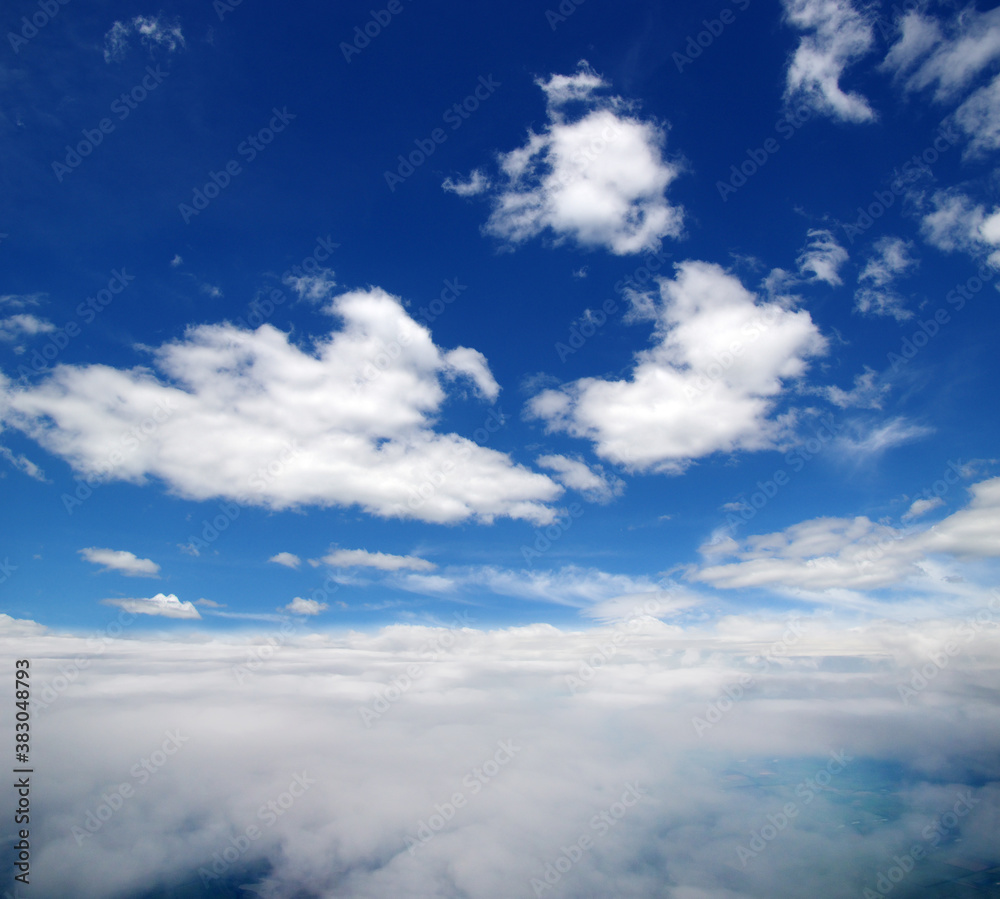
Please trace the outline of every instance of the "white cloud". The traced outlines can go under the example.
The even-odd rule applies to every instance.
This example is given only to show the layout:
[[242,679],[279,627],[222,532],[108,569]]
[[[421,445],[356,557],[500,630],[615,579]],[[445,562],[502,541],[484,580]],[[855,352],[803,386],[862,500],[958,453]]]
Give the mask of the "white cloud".
[[807,232],[809,241],[796,260],[801,274],[812,273],[811,280],[824,282],[832,286],[839,286],[842,282],[838,274],[839,268],[848,260],[848,253],[837,241],[832,232],[826,229],[812,229]]
[[201,616],[192,602],[188,601],[181,602],[176,595],[159,593],[150,598],[136,598],[118,599],[112,598],[101,600],[103,604],[115,606],[134,614],[143,614],[180,619],[200,619]]
[[[713,562],[692,574],[692,579],[726,589],[743,588],[780,587],[793,590],[820,591],[832,589],[869,590],[927,582],[929,558],[937,554],[963,559],[1000,558],[1000,477],[970,486],[971,500],[967,506],[924,530],[894,528],[860,516],[852,518],[819,518],[795,524],[779,532],[751,536],[741,541],[730,539],[724,544],[707,545],[701,549]],[[904,517],[909,520],[941,504],[930,501],[912,505]],[[719,560],[727,556],[736,560],[719,564]],[[927,585],[940,590],[939,582]]]
[[890,389],[890,385],[882,381],[877,373],[866,366],[863,373],[855,376],[852,390],[846,391],[836,386],[829,386],[817,389],[832,403],[840,408],[848,408],[855,407],[875,409],[881,409],[883,400]]
[[[68,690],[46,692],[65,669],[93,652],[83,637],[46,634],[31,622],[0,623],[4,652],[29,658],[46,731],[32,757],[52,785],[32,823],[32,888],[41,896],[103,897],[141,895],[154,883],[167,892],[204,891],[199,869],[221,876],[210,884],[223,893],[266,880],[280,896],[497,898],[534,895],[546,872],[582,834],[592,841],[545,896],[672,896],[676,899],[859,896],[912,845],[931,846],[919,833],[969,791],[973,805],[927,865],[961,856],[989,859],[996,853],[998,708],[990,689],[1000,670],[995,626],[1000,606],[985,595],[923,621],[830,622],[821,616],[734,615],[697,629],[641,618],[631,624],[560,631],[544,624],[490,631],[396,625],[373,633],[292,635],[277,648],[278,630],[223,638],[112,640]],[[742,870],[737,852],[788,803],[798,815]],[[637,783],[644,796],[601,830],[590,823],[620,798],[626,783]],[[932,657],[945,659],[928,684],[904,704],[900,691]],[[826,768],[833,752],[847,764],[816,790],[804,786]],[[116,812],[101,805],[123,781],[133,788]],[[693,722],[714,708],[713,725],[700,733]],[[988,621],[973,630],[964,619],[978,612]],[[99,815],[100,830],[90,836],[87,813]],[[858,796],[878,798],[876,805],[851,805]],[[502,740],[512,752],[494,760]],[[960,651],[941,655],[951,640]]]
[[693,460],[718,451],[756,450],[774,447],[787,433],[791,420],[772,416],[786,380],[802,376],[808,367],[808,359],[825,352],[826,342],[805,310],[794,311],[776,303],[761,303],[732,275],[711,263],[689,261],[677,264],[675,279],[660,279],[660,302],[652,309],[656,316],[653,348],[639,352],[628,380],[580,379],[556,389],[545,390],[529,401],[529,413],[545,421],[549,429],[594,441],[596,454],[638,471],[680,472]]
[[328,604],[320,601],[295,597],[289,604],[284,607],[284,610],[296,615],[313,616],[328,609]]
[[898,446],[921,439],[934,432],[932,428],[916,424],[901,416],[872,424],[867,422],[857,421],[849,423],[854,435],[843,431],[837,438],[838,449],[846,454],[866,456],[876,455]]
[[226,608],[226,604],[222,604],[205,598],[201,598],[194,601],[194,605],[199,605],[209,609],[215,609]]
[[106,62],[123,59],[127,53],[131,36],[137,35],[142,43],[149,49],[162,48],[168,51],[173,51],[186,44],[178,19],[172,22],[164,20],[161,16],[145,16],[139,15],[125,22],[116,21],[105,35],[104,46],[104,57]]
[[976,256],[986,253],[988,263],[995,268],[1000,268],[1000,207],[988,215],[984,206],[975,204],[970,197],[956,190],[936,191],[930,199],[934,211],[925,214],[921,222],[921,234],[927,242],[947,252],[960,251]]
[[443,181],[442,188],[459,196],[466,197],[478,195],[484,192],[492,185],[481,169],[474,169],[465,181],[457,180],[447,177]]
[[34,294],[12,294],[0,295],[0,307],[6,306],[16,310],[39,305],[46,294],[42,293],[36,293]]
[[179,254],[175,254],[175,255],[170,262],[170,266],[176,268],[183,264],[183,258]]
[[13,466],[28,476],[34,479],[42,482],[46,482],[46,478],[43,470],[35,463],[22,454],[16,453],[7,446],[0,445],[0,457],[6,460]]
[[284,278],[283,283],[293,289],[299,297],[313,303],[318,303],[331,298],[337,285],[333,271],[328,269],[320,269],[317,273],[298,276],[289,274]]
[[436,566],[429,561],[412,555],[396,555],[379,552],[372,552],[362,549],[339,549],[330,552],[322,558],[322,562],[332,567],[367,567],[387,571],[398,571],[402,570],[423,571],[433,570]]
[[598,502],[607,502],[624,492],[624,482],[613,475],[608,475],[599,467],[592,468],[578,458],[572,458],[562,455],[552,454],[539,457],[536,461],[537,466],[556,472],[555,478],[566,487],[580,493],[588,500]]
[[906,512],[900,518],[905,521],[920,517],[937,508],[944,505],[944,501],[939,497],[935,497],[928,499],[919,499],[914,501]]
[[160,566],[151,560],[139,558],[131,552],[104,548],[89,547],[78,551],[86,561],[103,566],[103,571],[116,571],[127,576],[159,577]]
[[860,287],[855,294],[855,307],[859,312],[893,317],[900,321],[911,318],[913,313],[905,307],[904,300],[888,286],[899,277],[909,274],[919,263],[911,254],[914,244],[897,237],[884,236],[874,243],[875,255],[870,256],[858,279]]
[[472,519],[488,523],[500,515],[546,524],[556,514],[549,504],[564,491],[552,478],[514,463],[509,456],[452,433],[437,432],[433,426],[447,397],[441,380],[461,379],[486,400],[495,398],[499,389],[481,353],[463,347],[445,353],[434,344],[429,331],[410,318],[397,298],[375,288],[340,294],[325,308],[344,324],[305,349],[291,342],[290,336],[265,323],[253,332],[228,324],[194,326],[181,338],[151,351],[158,374],[147,368],[117,369],[104,365],[62,365],[37,385],[15,385],[0,376],[0,416],[82,472],[138,483],[157,476],[183,497],[201,500],[219,496],[278,510],[303,505],[358,506],[375,515],[446,523]]
[[808,33],[801,37],[787,71],[785,96],[788,103],[804,102],[816,112],[841,120],[857,123],[875,121],[876,115],[865,97],[855,92],[845,92],[840,85],[845,69],[868,53],[873,45],[872,27],[854,8],[849,0],[783,0],[787,21],[795,27]]
[[936,85],[934,100],[942,102],[950,99],[986,67],[1000,58],[1000,10],[996,9],[981,13],[970,6],[964,9],[942,30],[940,22],[916,10],[906,13],[900,24],[900,37],[890,50],[882,67],[891,70],[907,91],[920,91]]
[[1000,75],[997,75],[989,84],[979,89],[964,101],[954,114],[955,123],[967,134],[970,140],[965,152],[966,157],[978,158],[990,151],[1000,149]]
[[301,563],[301,559],[297,555],[287,552],[280,552],[268,559],[268,562],[276,563],[293,569],[297,569]]
[[57,330],[55,325],[48,321],[28,313],[20,313],[0,320],[0,341],[13,341],[23,336],[31,337],[39,334],[50,333]]
[[[568,76],[555,75],[537,84],[546,93],[548,121],[540,133],[531,133],[525,146],[500,155],[503,183],[495,188],[494,207],[485,230],[516,244],[550,231],[558,241],[571,240],[585,247],[601,246],[620,256],[658,248],[663,237],[681,234],[683,211],[668,202],[664,192],[680,171],[677,165],[663,160],[664,133],[659,126],[629,114],[627,104],[619,97],[598,97],[597,92],[608,85],[582,62],[578,73]],[[485,183],[473,175],[467,184],[482,189]],[[459,193],[467,188],[452,182],[450,189]]]

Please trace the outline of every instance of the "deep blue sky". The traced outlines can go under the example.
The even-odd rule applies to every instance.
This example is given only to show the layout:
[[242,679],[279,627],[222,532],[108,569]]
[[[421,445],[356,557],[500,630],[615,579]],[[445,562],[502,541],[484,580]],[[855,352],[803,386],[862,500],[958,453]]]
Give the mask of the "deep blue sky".
[[[988,583],[996,545],[947,517],[970,505],[970,489],[996,475],[997,294],[988,284],[960,308],[948,292],[977,274],[1000,239],[993,225],[996,107],[988,88],[997,70],[995,14],[939,7],[905,23],[887,9],[874,24],[843,6],[835,20],[801,24],[792,5],[584,3],[553,29],[543,4],[432,5],[405,1],[369,45],[347,60],[341,46],[371,19],[371,3],[309,4],[288,12],[246,2],[220,14],[211,4],[65,6],[27,42],[10,39],[39,6],[16,2],[3,12],[0,229],[2,418],[3,612],[53,626],[99,628],[119,612],[101,600],[210,599],[189,617],[148,616],[149,627],[232,628],[246,622],[217,614],[274,615],[298,597],[325,603],[308,627],[369,627],[397,620],[442,621],[464,608],[480,623],[576,623],[607,612],[610,600],[668,586],[701,602],[695,617],[723,609],[824,604],[896,615],[967,599]],[[434,433],[472,439],[493,408],[505,421],[486,446],[549,480],[549,495],[530,516],[490,515],[469,486],[469,511],[448,520],[402,519],[346,501],[344,483],[321,488],[324,498],[247,504],[219,538],[195,555],[182,548],[233,494],[226,482],[258,467],[237,427],[220,458],[196,439],[215,414],[246,415],[236,403],[180,413],[168,422],[190,477],[151,461],[127,482],[113,478],[68,514],[63,500],[122,428],[100,416],[119,401],[134,425],[153,407],[72,386],[101,365],[165,387],[183,380],[155,362],[158,347],[187,341],[190,327],[246,320],[256,298],[284,292],[268,323],[306,354],[342,325],[322,307],[341,294],[378,288],[401,300],[412,317],[456,279],[464,289],[428,327],[441,353],[463,346],[482,353],[499,394],[438,369],[425,375],[444,392],[424,422]],[[684,418],[660,437],[640,423],[677,398],[666,381],[650,395],[627,391],[596,415],[601,427],[628,418],[627,445],[660,457],[616,465],[596,434],[529,414],[533,398],[585,378],[632,384],[636,355],[685,328],[652,278],[644,284],[660,322],[627,313],[634,303],[618,285],[657,252],[665,285],[688,260],[713,266],[707,302],[737,282],[786,321],[807,325],[813,344],[787,350],[802,366],[781,373],[758,418],[733,426],[749,383],[731,372],[732,402],[696,435]],[[678,217],[625,250],[607,237],[627,219],[589,207],[551,216],[539,181],[555,163],[552,139],[598,111],[626,124],[649,158],[621,160],[645,187],[644,200]],[[829,583],[770,573],[757,583],[700,576],[714,564],[775,560],[778,549],[743,542],[815,519],[858,519],[858,533],[795,554],[802,571],[837,570]],[[531,132],[547,147],[520,184],[535,211],[531,233],[518,235],[498,211],[514,191],[498,156],[525,146]],[[321,237],[335,243],[326,292],[311,300],[281,276],[313,253]],[[833,87],[792,81],[793,57],[809,42],[834,67]],[[583,346],[562,360],[557,349],[585,313],[610,300],[616,310]],[[750,519],[724,532],[731,508],[781,471],[790,477]],[[180,209],[233,159],[240,169],[207,208],[186,222]],[[894,367],[890,358],[942,308],[950,317],[912,360]],[[440,128],[445,139],[391,191],[384,175]],[[737,192],[721,198],[718,184],[766,145],[777,148]],[[77,311],[122,269],[135,279],[97,315]],[[54,358],[65,380],[31,365],[69,322],[80,330]],[[591,490],[560,489],[547,455],[590,473]],[[107,117],[112,127],[70,173],[53,169]],[[290,121],[253,159],[238,147],[272,121],[276,108]],[[549,515],[573,522],[539,558],[525,557]],[[881,534],[890,550],[877,555],[874,581],[859,581],[858,547]],[[961,470],[933,509],[910,509],[943,476],[951,461]],[[826,417],[837,431],[804,466],[795,461]],[[952,138],[923,170],[903,165],[933,146],[943,122]],[[888,190],[894,202],[860,234],[859,212]],[[334,379],[315,395],[315,410],[352,392],[351,383]],[[906,54],[905,33],[938,26],[937,42]],[[338,564],[308,564],[338,549],[384,554]],[[960,70],[963,39],[988,48],[972,71]],[[441,187],[466,183],[476,169],[490,185],[467,197]],[[460,120],[445,114],[485,84],[476,109]],[[995,501],[986,496],[971,530],[995,524]],[[156,86],[130,110],[119,101],[145,79]],[[559,102],[556,76],[576,78],[577,99]],[[700,35],[709,46],[679,70],[678,58]],[[734,539],[728,558],[706,557],[699,547]],[[611,187],[632,214],[639,202],[616,180]],[[733,14],[710,43],[707,30],[724,8]],[[882,298],[882,315],[860,300],[866,287]],[[331,573],[341,582],[335,596],[316,593]],[[689,438],[698,449],[673,455],[666,445]],[[297,569],[267,561],[280,552],[296,555]],[[250,396],[246,370],[227,383]],[[894,248],[908,261],[894,272],[886,261]],[[584,181],[622,148],[614,142]],[[575,225],[598,215],[589,237]],[[298,474],[311,483],[313,455]]]

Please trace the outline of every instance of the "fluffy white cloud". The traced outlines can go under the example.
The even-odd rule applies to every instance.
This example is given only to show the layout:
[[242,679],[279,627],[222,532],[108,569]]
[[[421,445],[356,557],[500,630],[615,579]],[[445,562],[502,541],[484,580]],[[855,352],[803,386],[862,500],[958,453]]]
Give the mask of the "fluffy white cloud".
[[979,256],[986,254],[988,263],[995,268],[1000,268],[1000,207],[989,214],[983,206],[977,204],[965,194],[956,190],[936,191],[930,199],[933,210],[925,214],[921,221],[921,232],[926,241],[947,252],[960,251]]
[[563,455],[553,454],[539,457],[535,463],[541,467],[556,472],[555,478],[565,486],[578,492],[590,501],[607,502],[624,491],[624,482],[613,475],[608,475],[599,467],[591,467],[578,458],[571,458]]
[[[995,855],[1000,711],[990,688],[1000,674],[1000,601],[986,596],[944,618],[902,623],[880,620],[846,626],[817,617],[732,616],[698,629],[635,616],[616,626],[560,631],[545,624],[491,631],[398,626],[367,634],[287,636],[280,632],[221,638],[109,640],[97,657],[84,637],[48,634],[31,623],[0,620],[3,657],[32,657],[33,696],[45,733],[32,758],[52,788],[32,794],[32,885],[39,895],[90,898],[142,895],[153,887],[195,893],[210,888],[235,895],[253,884],[263,895],[332,897],[443,896],[494,899],[535,895],[548,870],[582,834],[592,840],[572,865],[558,860],[559,881],[540,895],[754,899],[858,896],[914,844],[932,848],[919,832],[968,792],[973,810],[948,830],[969,859]],[[791,801],[797,817],[743,867],[737,852]],[[60,672],[83,657],[90,663],[69,687]],[[638,786],[641,798],[627,807],[616,805],[629,783]],[[916,692],[910,686],[924,665],[933,673]],[[124,782],[133,789],[120,805],[111,795]],[[5,719],[0,735],[13,743],[13,723]],[[823,789],[805,787],[821,771]],[[945,842],[936,860],[954,858]],[[847,765],[828,767],[833,752]]]
[[855,294],[855,307],[859,312],[892,317],[902,321],[912,317],[913,313],[905,308],[904,301],[890,286],[894,280],[909,273],[919,264],[912,255],[913,243],[897,237],[885,236],[874,243],[874,255],[870,256],[858,279],[860,287]]
[[787,20],[791,25],[807,33],[801,37],[787,70],[785,95],[788,102],[804,102],[817,112],[846,122],[872,122],[876,117],[867,99],[855,92],[845,92],[839,84],[845,69],[868,53],[874,43],[871,25],[854,8],[850,0],[783,0]]
[[277,564],[294,569],[298,568],[301,563],[301,559],[297,555],[287,552],[280,552],[269,558],[268,561]]
[[[683,211],[669,203],[664,192],[679,173],[679,167],[663,159],[664,133],[658,125],[635,117],[621,98],[597,95],[608,85],[582,62],[576,75],[555,75],[537,82],[547,97],[548,122],[540,133],[531,133],[525,146],[499,155],[503,181],[494,187],[494,208],[486,226],[488,232],[517,244],[548,231],[558,240],[570,240],[587,247],[601,246],[620,256],[657,248],[662,238],[681,234]],[[487,191],[487,179],[475,171],[467,182],[445,181],[445,188],[464,196]]]
[[78,551],[86,561],[103,566],[103,571],[116,571],[127,576],[135,576],[158,577],[160,566],[149,559],[143,559],[128,551],[89,547]]
[[942,29],[939,21],[917,10],[907,13],[900,22],[900,36],[890,50],[883,64],[911,92],[935,87],[935,100],[948,101],[986,67],[1000,58],[1000,10],[996,9],[981,13],[968,6]]
[[1000,74],[987,85],[974,92],[955,112],[954,121],[971,138],[965,152],[968,157],[980,157],[993,150],[1000,149]]
[[139,15],[125,22],[115,21],[104,37],[104,57],[106,62],[123,59],[127,53],[130,39],[133,35],[137,35],[142,43],[149,49],[162,48],[170,52],[186,45],[179,20],[169,21],[163,19],[162,15],[150,16]]
[[474,169],[466,180],[455,180],[449,177],[445,178],[442,184],[442,188],[447,191],[463,197],[475,196],[484,192],[491,186],[490,181],[480,169]]
[[142,614],[180,619],[200,619],[201,616],[193,603],[189,601],[180,601],[176,595],[159,593],[149,598],[112,598],[101,600],[103,604],[115,606],[134,614]]
[[788,432],[788,417],[771,417],[785,381],[805,374],[809,358],[825,352],[826,343],[808,313],[775,303],[762,303],[732,275],[710,262],[687,261],[677,265],[674,279],[660,279],[660,300],[648,310],[655,316],[654,347],[638,353],[630,378],[623,380],[582,379],[539,394],[530,401],[529,413],[545,421],[549,429],[592,440],[598,455],[639,471],[680,472],[694,459],[719,451],[754,450],[772,447]]
[[343,321],[341,328],[303,348],[268,323],[251,332],[227,323],[190,328],[184,337],[152,351],[158,374],[145,367],[121,370],[104,365],[62,365],[37,385],[17,386],[0,376],[0,419],[24,431],[84,474],[141,483],[149,476],[161,478],[178,494],[193,499],[224,497],[277,510],[304,504],[358,506],[375,515],[445,523],[472,519],[488,522],[500,515],[547,524],[555,514],[549,503],[564,491],[552,478],[514,463],[509,456],[452,433],[438,433],[433,425],[446,396],[441,380],[464,382],[485,399],[495,399],[499,390],[481,353],[462,347],[446,352],[436,347],[428,330],[410,318],[397,298],[375,288],[339,294],[325,309]]
[[311,616],[317,615],[329,607],[327,603],[311,599],[306,599],[299,597],[295,597],[289,604],[284,607],[284,610],[296,615]]
[[883,400],[890,389],[890,385],[884,382],[874,370],[865,367],[864,373],[855,376],[852,390],[846,391],[834,385],[816,389],[819,393],[823,394],[831,403],[841,408],[857,407],[875,409],[881,409]]
[[396,555],[379,552],[372,552],[362,549],[339,549],[330,552],[320,560],[331,567],[366,567],[386,571],[398,571],[402,570],[423,571],[433,570],[436,566],[428,560],[410,555]]
[[[701,547],[710,563],[692,573],[692,579],[722,588],[780,587],[794,590],[819,591],[834,589],[868,590],[922,583],[931,588],[941,588],[939,583],[929,583],[929,558],[939,554],[962,559],[1000,558],[1000,477],[970,486],[971,500],[967,507],[922,530],[896,528],[859,516],[852,518],[820,518],[802,522],[775,533],[749,536],[740,542],[731,538]],[[906,521],[941,504],[930,501],[912,504],[905,516]],[[727,556],[735,561],[722,562]]]

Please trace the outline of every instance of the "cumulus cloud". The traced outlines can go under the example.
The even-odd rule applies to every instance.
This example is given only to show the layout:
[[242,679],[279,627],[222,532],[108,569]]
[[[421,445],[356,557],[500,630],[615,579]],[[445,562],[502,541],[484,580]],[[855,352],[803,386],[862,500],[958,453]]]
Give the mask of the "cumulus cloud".
[[937,508],[944,505],[944,500],[939,497],[931,497],[933,498],[919,499],[914,501],[906,512],[900,518],[904,521],[920,517]]
[[435,565],[429,561],[412,555],[396,555],[379,552],[370,552],[364,549],[337,549],[329,553],[320,560],[331,567],[366,567],[386,571],[398,571],[402,570],[425,571],[435,569]]
[[957,190],[943,190],[935,193],[930,199],[932,211],[925,213],[921,221],[921,233],[926,241],[947,252],[961,251],[977,257],[986,256],[986,260],[992,267],[1000,269],[1000,208],[995,208],[991,214],[981,204],[977,204],[967,195]]
[[977,90],[962,103],[954,114],[954,121],[966,134],[970,139],[965,152],[966,157],[980,158],[990,151],[1000,149],[1000,75],[997,75],[989,84]]
[[866,55],[874,44],[871,24],[855,10],[850,0],[783,0],[786,18],[791,25],[806,33],[801,37],[787,70],[785,96],[787,102],[805,103],[815,111],[840,120],[857,123],[874,121],[876,116],[867,99],[856,92],[845,92],[840,83],[846,68]]
[[874,243],[874,254],[870,256],[858,279],[859,287],[855,294],[855,307],[860,313],[895,317],[899,322],[911,318],[913,313],[905,307],[905,300],[889,286],[897,279],[910,273],[919,263],[912,255],[913,244],[898,237],[884,236]]
[[329,607],[327,603],[311,599],[306,599],[299,597],[295,597],[289,604],[284,607],[284,610],[297,615],[312,616],[317,615]]
[[128,551],[103,548],[89,547],[78,551],[86,561],[103,566],[102,571],[115,571],[128,576],[158,577],[160,566],[149,559],[143,559]]
[[[547,232],[558,241],[569,240],[586,247],[603,247],[620,256],[658,248],[663,237],[681,234],[683,211],[669,202],[664,192],[680,172],[679,165],[663,160],[664,132],[657,124],[637,118],[623,99],[599,94],[609,85],[583,62],[574,75],[553,75],[537,82],[546,96],[548,121],[539,133],[530,133],[526,145],[499,155],[501,177],[492,188],[493,210],[485,231],[516,244]],[[462,195],[487,192],[487,179],[475,171],[466,182],[445,181],[445,188]]]
[[151,16],[138,15],[124,22],[116,20],[105,35],[104,44],[104,57],[106,62],[119,61],[124,58],[128,51],[131,39],[136,36],[148,49],[160,48],[171,52],[186,45],[179,20],[167,21],[161,15]]
[[876,372],[866,366],[863,372],[854,378],[853,387],[847,391],[834,385],[818,389],[829,401],[840,408],[849,408],[856,407],[874,409],[881,409],[883,401],[890,389],[890,385],[884,382]]
[[[929,583],[928,565],[935,554],[962,559],[1000,558],[1000,478],[993,478],[970,486],[971,500],[967,506],[925,529],[897,528],[859,516],[851,518],[824,517],[798,523],[778,532],[716,542],[701,548],[710,562],[692,574],[694,580],[727,589],[773,587],[810,591],[837,589],[869,590],[923,583],[929,589],[941,588],[939,583]],[[932,500],[911,506],[905,516],[907,521],[940,505]]]
[[790,422],[787,416],[773,416],[786,380],[804,375],[810,359],[824,352],[827,344],[807,312],[760,301],[736,277],[713,263],[690,261],[677,264],[675,278],[659,281],[660,298],[649,310],[655,316],[654,347],[639,352],[628,379],[585,378],[540,393],[529,402],[529,413],[546,422],[548,429],[592,440],[598,455],[637,471],[680,472],[693,460],[713,453],[772,448],[787,434]]
[[540,467],[556,472],[555,478],[566,487],[578,492],[588,500],[598,502],[607,502],[624,492],[624,482],[613,475],[608,475],[598,466],[593,468],[578,458],[571,458],[564,455],[552,454],[539,457],[535,462]]
[[[373,633],[284,635],[279,631],[222,639],[112,639],[96,657],[84,638],[47,634],[28,623],[3,624],[3,651],[33,658],[33,695],[47,736],[32,747],[33,761],[55,788],[32,795],[32,890],[41,895],[101,899],[160,890],[239,893],[248,886],[279,897],[463,896],[484,899],[539,895],[646,897],[780,899],[858,896],[915,843],[928,852],[908,881],[913,887],[968,875],[968,867],[940,874],[945,861],[995,857],[1000,711],[990,689],[1000,673],[997,634],[1000,602],[987,595],[948,616],[902,624],[882,619],[845,626],[818,616],[735,615],[702,627],[684,627],[636,615],[614,626],[560,630],[543,624],[492,631],[396,626]],[[948,819],[940,847],[920,832],[954,808],[959,794],[970,799],[959,820]],[[81,656],[90,662],[68,688],[59,672]],[[795,820],[777,832],[767,824],[791,802]],[[551,892],[540,888],[549,869],[560,875]],[[120,804],[111,794],[124,782],[132,791]],[[738,855],[766,827],[749,860]]]
[[159,593],[149,598],[112,598],[101,600],[103,604],[119,607],[125,611],[135,614],[141,614],[180,619],[200,619],[201,616],[193,603],[189,601],[180,601],[176,595]]
[[463,346],[446,352],[435,345],[428,330],[410,318],[398,299],[377,288],[339,294],[324,309],[342,320],[342,327],[302,348],[269,323],[251,331],[227,323],[190,328],[183,337],[151,351],[156,368],[117,369],[106,365],[62,365],[36,385],[14,385],[0,375],[0,420],[22,430],[82,473],[138,483],[157,476],[182,497],[203,500],[218,496],[277,510],[303,505],[358,506],[371,514],[444,523],[473,520],[488,522],[501,515],[546,524],[556,515],[550,504],[564,489],[549,477],[517,464],[506,454],[433,427],[447,396],[441,382],[467,386],[482,399],[494,400],[500,390],[481,353]]
[[934,88],[934,100],[947,101],[965,87],[985,68],[1000,58],[1000,10],[996,9],[981,13],[970,6],[964,9],[942,27],[942,23],[919,10],[910,11],[902,19],[899,26],[900,34],[882,65],[910,92]]
[[295,569],[299,567],[301,560],[298,556],[289,552],[280,552],[269,558],[268,562],[276,563],[290,568]]

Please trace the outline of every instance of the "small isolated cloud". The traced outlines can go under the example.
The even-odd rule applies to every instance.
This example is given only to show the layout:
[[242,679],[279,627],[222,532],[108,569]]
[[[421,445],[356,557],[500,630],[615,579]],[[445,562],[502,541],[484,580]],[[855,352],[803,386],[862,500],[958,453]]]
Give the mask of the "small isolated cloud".
[[655,323],[652,347],[637,353],[629,376],[621,379],[584,378],[538,394],[528,403],[529,414],[544,421],[549,429],[593,441],[597,455],[637,471],[680,473],[695,459],[714,453],[773,448],[789,431],[791,419],[774,413],[786,380],[804,375],[810,358],[825,353],[826,343],[807,311],[790,309],[779,303],[762,303],[734,276],[711,262],[687,261],[677,265],[675,278],[659,280],[660,298],[649,307]]
[[821,281],[833,286],[838,286],[842,283],[838,269],[848,260],[848,252],[837,241],[832,232],[826,229],[812,229],[807,232],[808,242],[797,259],[800,273],[804,275],[809,274],[812,281]]
[[0,320],[0,341],[10,342],[23,337],[31,337],[40,334],[53,332],[57,330],[55,325],[48,321],[37,317],[29,313],[20,313]]
[[328,609],[328,604],[314,600],[296,597],[282,609],[296,615],[314,616]]
[[172,22],[163,19],[161,15],[153,16],[143,16],[139,15],[125,22],[116,21],[105,35],[104,48],[104,57],[106,62],[119,61],[127,54],[132,37],[137,37],[148,49],[161,48],[171,52],[186,44],[178,19]]
[[562,455],[546,455],[538,458],[536,462],[540,467],[556,472],[555,478],[566,487],[580,493],[585,499],[596,502],[607,502],[623,493],[625,485],[623,481],[613,475],[607,476],[600,467],[592,468],[578,458],[572,458]]
[[900,321],[911,318],[913,313],[905,307],[903,298],[889,287],[893,281],[912,272],[919,263],[911,254],[914,244],[897,237],[884,236],[874,243],[874,254],[870,256],[858,279],[859,287],[855,294],[855,307],[860,313],[893,317]]
[[421,571],[433,570],[436,566],[429,561],[412,555],[396,555],[379,552],[369,552],[363,549],[339,549],[330,552],[320,560],[331,567],[364,567],[373,568],[385,571],[398,571],[402,570]]
[[[664,130],[658,124],[637,118],[622,98],[597,95],[609,85],[582,61],[576,75],[553,75],[536,83],[546,95],[548,120],[539,133],[530,132],[525,146],[499,155],[501,181],[492,188],[493,210],[484,230],[515,245],[548,232],[557,242],[569,240],[586,247],[603,247],[620,256],[658,248],[663,237],[680,235],[684,213],[665,198],[666,189],[681,171],[678,165],[663,160]],[[486,192],[486,182],[473,174],[468,182],[445,187],[457,193]]]
[[127,551],[91,547],[78,550],[86,561],[103,566],[103,571],[116,571],[127,576],[159,577],[160,565],[148,559],[142,559]]
[[292,569],[296,569],[300,566],[301,560],[298,556],[289,552],[280,552],[268,559],[268,562],[276,563]]
[[4,459],[14,467],[33,479],[43,482],[47,482],[44,472],[39,466],[22,454],[16,453],[8,447],[0,445],[0,458]]
[[928,499],[919,499],[913,502],[907,511],[900,517],[905,521],[920,517],[944,504],[944,500],[940,497],[936,496]]
[[474,196],[485,192],[491,185],[489,180],[480,169],[474,169],[465,181],[455,180],[447,176],[442,183],[442,188],[446,191],[454,193],[459,196],[466,197]]
[[202,617],[191,601],[182,602],[173,594],[166,595],[159,593],[150,598],[106,599],[100,601],[104,604],[114,606],[135,614],[143,614],[180,619],[198,619]]
[[852,422],[849,427],[853,434],[845,432],[838,436],[837,445],[840,450],[851,456],[874,456],[893,448],[924,438],[933,432],[932,428],[914,423],[904,417],[900,416],[874,425],[864,422]]
[[841,408],[858,408],[881,409],[883,400],[890,389],[890,385],[884,382],[876,372],[866,366],[863,373],[855,376],[852,390],[846,391],[834,385],[817,389],[823,395],[833,404]]
[[298,276],[290,274],[284,278],[283,283],[294,291],[299,298],[314,303],[320,303],[332,298],[337,284],[333,270],[325,268],[321,268],[313,274],[306,274]]
[[205,598],[201,598],[193,602],[194,604],[209,609],[214,609],[227,608],[226,604],[222,604]]
[[840,84],[845,69],[868,53],[874,42],[871,25],[855,9],[849,0],[783,0],[788,23],[807,34],[802,36],[787,69],[785,97],[788,103],[805,103],[816,112],[843,121],[859,123],[875,121],[876,116],[867,99],[855,92],[845,92]]
[[173,258],[170,263],[170,266],[176,268],[183,264],[183,258],[179,254],[175,254]]
[[0,308],[7,307],[11,309],[22,309],[39,305],[46,295],[42,293],[34,294],[12,294],[0,295]]
[[214,299],[219,298],[223,296],[223,291],[217,286],[205,283],[201,283],[200,288],[201,292]]

